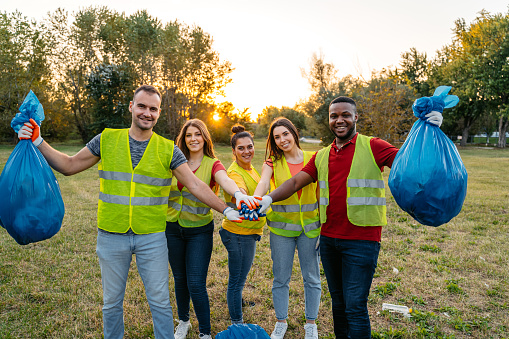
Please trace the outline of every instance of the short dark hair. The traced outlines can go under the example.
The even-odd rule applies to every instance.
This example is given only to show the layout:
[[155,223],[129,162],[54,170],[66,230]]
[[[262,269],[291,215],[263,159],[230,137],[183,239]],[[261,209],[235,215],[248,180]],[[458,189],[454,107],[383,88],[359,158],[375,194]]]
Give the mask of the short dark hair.
[[269,130],[269,134],[267,138],[265,157],[267,160],[267,155],[274,158],[274,161],[281,159],[284,153],[276,144],[274,138],[274,129],[281,126],[287,128],[292,135],[294,139],[296,145],[300,150],[299,138],[299,134],[297,129],[293,123],[288,119],[284,117],[277,117],[271,124]]
[[354,106],[355,111],[356,113],[356,103],[352,98],[344,96],[341,96],[334,99],[330,102],[329,107],[333,104],[345,102],[346,103],[348,103]]
[[254,144],[253,136],[251,132],[246,131],[244,126],[239,124],[235,124],[237,125],[232,126],[231,131],[232,131],[231,142],[232,149],[235,149],[236,145],[238,139],[248,137]]
[[161,100],[162,97],[158,89],[155,87],[151,85],[145,85],[147,84],[143,85],[142,85],[135,90],[133,97],[133,102],[135,97],[140,91],[143,91],[152,94],[157,94]]

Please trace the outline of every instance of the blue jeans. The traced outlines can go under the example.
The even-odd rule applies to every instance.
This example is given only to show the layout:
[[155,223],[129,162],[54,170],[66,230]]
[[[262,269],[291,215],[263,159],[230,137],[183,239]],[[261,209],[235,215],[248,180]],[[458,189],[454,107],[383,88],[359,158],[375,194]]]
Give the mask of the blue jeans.
[[349,240],[326,237],[322,235],[320,242],[320,252],[332,302],[333,319],[336,338],[353,338],[358,339],[371,338],[371,329],[367,305],[369,292],[376,267],[381,243],[373,241]]
[[242,293],[246,280],[254,259],[256,248],[256,242],[260,240],[260,236],[255,234],[253,235],[241,235],[233,233],[221,228],[219,232],[222,241],[228,252],[228,260],[229,276],[227,292],[227,303],[232,324],[243,323],[242,302]]
[[316,248],[318,237],[314,238],[309,238],[302,232],[298,237],[285,237],[270,232],[270,240],[271,256],[273,263],[273,273],[274,277],[272,290],[273,300],[277,320],[283,320],[288,317],[289,295],[289,284],[291,279],[295,249],[297,248],[300,266],[304,284],[305,308],[305,314],[306,320],[317,320],[321,294],[321,287],[319,261],[318,252]]
[[206,282],[213,245],[214,222],[213,221],[206,225],[199,227],[182,227],[176,222],[167,222],[166,233],[168,252],[168,257],[175,283],[175,292],[178,310],[178,316],[181,321],[189,321],[190,303],[192,299],[196,316],[198,320],[200,333],[207,334],[211,334],[210,313],[210,308],[209,299],[206,286]]
[[155,338],[174,338],[173,319],[169,296],[169,272],[167,258],[166,238],[163,232],[139,235],[134,233],[128,234],[115,234],[98,231],[96,252],[99,258],[102,279],[103,293],[103,304],[104,339],[123,338],[124,333],[123,304],[128,273],[133,254],[135,254],[138,271],[142,279],[152,315]]

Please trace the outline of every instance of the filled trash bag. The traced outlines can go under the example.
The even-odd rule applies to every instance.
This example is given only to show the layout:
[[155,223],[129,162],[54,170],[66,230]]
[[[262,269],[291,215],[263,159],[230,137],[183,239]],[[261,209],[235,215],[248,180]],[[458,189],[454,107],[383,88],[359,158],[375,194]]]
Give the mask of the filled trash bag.
[[415,115],[419,118],[414,124],[405,142],[397,154],[392,166],[388,182],[392,195],[399,206],[421,224],[435,227],[447,223],[461,211],[466,194],[468,174],[455,145],[442,131],[439,127],[427,122],[425,115],[433,111],[443,112],[443,109],[455,106],[459,100],[457,96],[447,95],[452,87],[446,86],[439,86],[432,97],[425,97],[417,99],[412,107]]
[[215,339],[270,339],[269,335],[267,334],[265,330],[258,325],[254,324],[235,324],[228,326],[227,330],[222,331],[215,336]]
[[[59,185],[49,165],[41,153],[33,144],[31,140],[20,140],[6,162],[0,177],[0,223],[19,244],[24,245],[50,238],[60,230],[65,211]],[[16,132],[31,118],[40,123],[44,118],[43,108],[31,90],[20,108],[21,113],[18,113],[11,123]]]

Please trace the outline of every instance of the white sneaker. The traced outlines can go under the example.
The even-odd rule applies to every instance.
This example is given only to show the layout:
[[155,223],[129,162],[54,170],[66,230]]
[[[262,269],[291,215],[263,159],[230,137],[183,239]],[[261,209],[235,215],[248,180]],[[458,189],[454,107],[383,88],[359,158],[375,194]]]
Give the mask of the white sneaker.
[[283,339],[285,334],[288,327],[288,324],[285,322],[278,322],[280,321],[276,322],[274,330],[271,335],[271,339]]
[[304,325],[305,333],[305,339],[318,339],[317,325],[312,323],[307,323]]
[[185,321],[179,320],[179,323],[177,327],[174,335],[175,339],[185,339],[188,332],[191,327],[192,327],[190,321]]
[[200,332],[199,337],[201,339],[212,339],[211,335],[208,335],[201,333]]

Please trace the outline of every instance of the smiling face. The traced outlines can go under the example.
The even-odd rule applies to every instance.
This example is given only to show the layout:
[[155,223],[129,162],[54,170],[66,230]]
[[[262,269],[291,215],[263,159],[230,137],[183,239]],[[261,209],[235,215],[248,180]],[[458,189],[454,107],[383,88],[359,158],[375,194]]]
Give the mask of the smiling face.
[[236,162],[244,169],[249,169],[251,166],[251,162],[253,158],[254,154],[254,145],[252,139],[247,137],[242,138],[238,138],[236,144],[235,148],[233,150],[233,154],[236,158]]
[[190,152],[190,153],[199,152],[203,152],[204,143],[204,139],[202,134],[200,130],[196,127],[192,126],[189,126],[186,131],[185,136],[185,141],[186,145]]
[[278,148],[282,150],[284,152],[289,152],[296,146],[294,137],[290,131],[284,126],[279,126],[274,128],[273,133],[273,137],[276,144]]
[[137,128],[142,131],[151,130],[156,124],[160,114],[160,106],[161,102],[160,97],[156,94],[152,94],[145,91],[139,91],[130,103],[129,110],[132,114],[132,124],[131,128]]
[[336,144],[342,144],[348,141],[355,135],[356,131],[356,124],[358,117],[355,107],[351,104],[346,102],[341,102],[333,104],[329,107],[329,127],[332,132],[336,137]]

